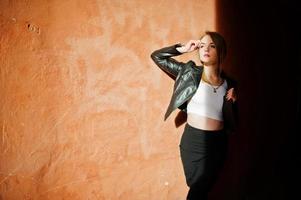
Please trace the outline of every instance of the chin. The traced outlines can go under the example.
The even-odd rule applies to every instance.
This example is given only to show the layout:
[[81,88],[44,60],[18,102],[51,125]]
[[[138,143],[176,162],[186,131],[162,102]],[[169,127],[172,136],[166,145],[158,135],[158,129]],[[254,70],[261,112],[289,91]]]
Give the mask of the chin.
[[205,57],[207,58],[203,58],[199,59],[203,62],[207,62],[205,63],[212,62],[214,60],[216,60],[211,58]]
[[200,59],[201,62],[205,64],[206,62],[206,65],[209,61],[210,63],[210,61],[202,59]]
[[211,64],[214,62],[210,61],[206,61],[202,60],[203,64],[208,64],[206,65]]
[[207,61],[204,62],[203,60],[203,65],[209,65],[207,66],[214,65],[216,64],[216,62],[210,61],[205,62]]

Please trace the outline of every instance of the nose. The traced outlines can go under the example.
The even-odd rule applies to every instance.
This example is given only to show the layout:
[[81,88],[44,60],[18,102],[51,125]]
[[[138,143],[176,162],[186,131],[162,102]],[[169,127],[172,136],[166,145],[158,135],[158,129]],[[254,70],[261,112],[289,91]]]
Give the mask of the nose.
[[204,50],[205,52],[209,52],[209,46],[205,46]]

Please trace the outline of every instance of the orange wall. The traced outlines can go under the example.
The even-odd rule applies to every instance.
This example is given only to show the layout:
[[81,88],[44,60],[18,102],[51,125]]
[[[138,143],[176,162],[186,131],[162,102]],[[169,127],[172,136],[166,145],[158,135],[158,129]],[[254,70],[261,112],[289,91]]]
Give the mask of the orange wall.
[[[167,121],[162,120],[171,96],[173,81],[156,66],[150,59],[151,52],[164,46],[197,38],[201,32],[207,29],[214,30],[215,26],[214,0],[191,0],[188,4],[186,0],[149,1],[145,0],[117,1],[86,0],[20,1],[1,0],[0,5],[0,67],[1,122],[0,151],[0,199],[10,200],[21,199],[41,199],[45,200],[68,199],[76,200],[81,199],[127,199],[136,200],[155,199],[184,199],[187,191],[178,148],[179,142],[184,126],[176,127],[174,119],[177,113],[173,113]],[[193,58],[198,63],[196,54],[189,54],[178,58],[184,60]]]

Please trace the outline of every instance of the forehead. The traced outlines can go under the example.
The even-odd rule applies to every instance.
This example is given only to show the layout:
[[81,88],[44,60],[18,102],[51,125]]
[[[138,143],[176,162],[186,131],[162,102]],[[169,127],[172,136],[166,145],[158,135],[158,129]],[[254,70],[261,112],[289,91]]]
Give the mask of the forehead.
[[213,43],[213,42],[210,36],[209,35],[205,35],[201,40],[201,42],[206,43]]

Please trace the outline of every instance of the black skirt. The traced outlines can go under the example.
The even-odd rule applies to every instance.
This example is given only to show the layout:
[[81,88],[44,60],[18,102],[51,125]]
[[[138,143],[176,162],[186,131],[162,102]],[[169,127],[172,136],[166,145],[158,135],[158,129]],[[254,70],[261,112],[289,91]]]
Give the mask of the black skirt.
[[187,185],[190,188],[186,198],[190,200],[199,199],[203,200],[207,199],[208,194],[211,189],[216,181],[225,161],[227,153],[228,136],[224,130],[215,131],[211,131],[203,130],[193,127],[187,123],[186,123],[179,147],[180,147],[180,153]]

